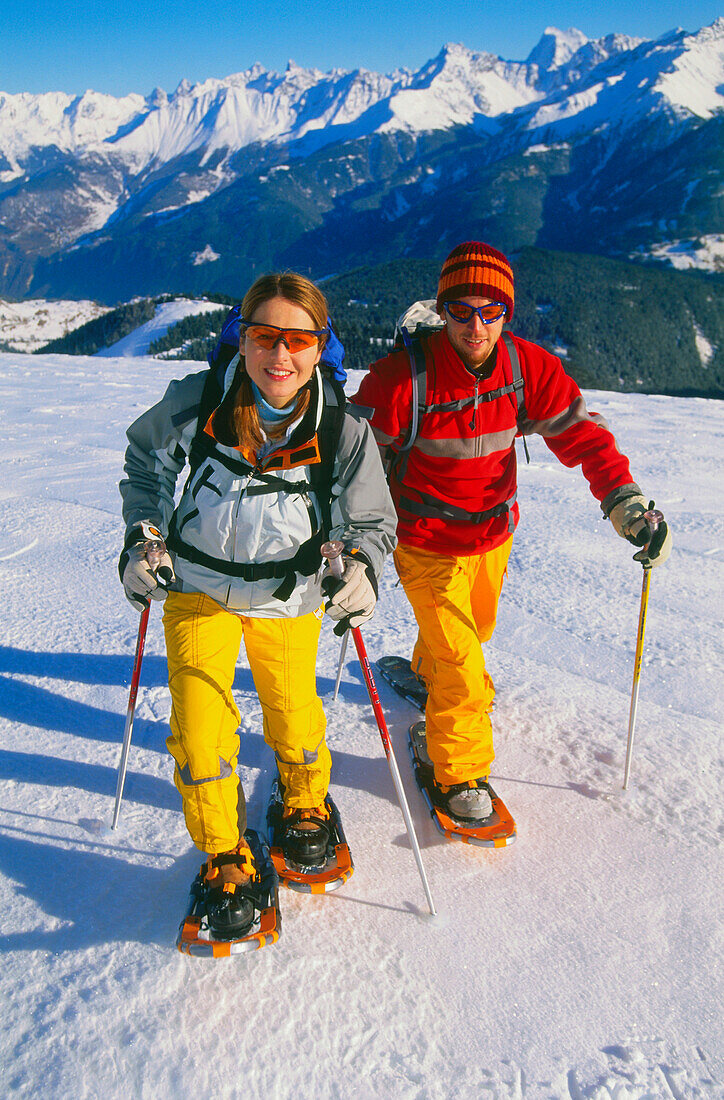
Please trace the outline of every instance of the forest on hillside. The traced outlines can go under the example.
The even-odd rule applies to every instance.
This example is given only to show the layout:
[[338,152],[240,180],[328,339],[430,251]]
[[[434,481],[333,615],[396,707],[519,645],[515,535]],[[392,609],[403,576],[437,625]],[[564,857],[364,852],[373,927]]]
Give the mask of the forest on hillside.
[[[511,329],[523,338],[539,343],[561,357],[568,371],[583,388],[724,398],[724,278],[580,254],[570,254],[527,248],[510,258],[515,271],[516,305]],[[358,268],[323,282],[333,325],[346,350],[345,367],[362,370],[390,349],[397,319],[414,300],[435,298],[439,262],[401,259],[377,266]],[[220,303],[220,309],[183,319],[151,346],[150,353],[165,358],[205,360],[214,346],[232,298],[219,294],[206,296]],[[153,314],[153,303],[162,299],[146,299],[118,308],[40,350],[89,355],[120,338]]]

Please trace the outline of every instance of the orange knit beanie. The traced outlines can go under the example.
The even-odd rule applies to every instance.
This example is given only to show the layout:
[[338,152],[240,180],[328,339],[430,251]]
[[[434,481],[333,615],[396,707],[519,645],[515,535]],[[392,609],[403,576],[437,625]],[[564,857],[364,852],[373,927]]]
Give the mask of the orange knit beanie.
[[512,269],[507,259],[501,252],[482,242],[470,241],[458,245],[449,255],[443,265],[439,281],[437,297],[437,308],[439,312],[443,303],[465,297],[484,297],[506,304],[506,321],[511,321],[514,307],[514,282]]

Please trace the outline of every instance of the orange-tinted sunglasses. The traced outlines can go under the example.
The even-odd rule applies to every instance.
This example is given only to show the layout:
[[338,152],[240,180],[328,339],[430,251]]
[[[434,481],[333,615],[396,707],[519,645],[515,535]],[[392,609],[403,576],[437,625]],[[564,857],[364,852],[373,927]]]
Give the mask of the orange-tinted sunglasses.
[[289,328],[283,328],[273,325],[249,322],[242,320],[241,325],[246,335],[260,347],[266,350],[272,350],[280,341],[284,343],[288,350],[292,354],[308,349],[317,344],[320,338],[328,334],[327,329],[321,330],[312,330]]
[[443,303],[445,311],[457,322],[463,324],[469,323],[474,315],[478,315],[483,324],[488,325],[500,319],[505,313],[507,308],[504,303],[493,301],[478,307],[473,306],[465,301],[447,301]]

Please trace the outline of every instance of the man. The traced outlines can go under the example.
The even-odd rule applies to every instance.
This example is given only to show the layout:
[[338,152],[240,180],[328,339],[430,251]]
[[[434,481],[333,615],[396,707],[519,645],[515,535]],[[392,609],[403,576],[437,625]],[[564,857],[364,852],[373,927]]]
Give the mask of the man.
[[564,466],[579,466],[618,534],[641,548],[635,559],[653,567],[667,559],[672,541],[665,522],[657,527],[644,517],[649,506],[604,420],[588,410],[575,381],[565,372],[559,359],[539,346],[502,331],[514,314],[514,279],[505,255],[481,242],[465,242],[453,250],[443,264],[435,307],[445,325],[419,338],[425,372],[418,372],[419,397],[413,400],[413,371],[407,351],[395,352],[372,365],[353,401],[365,409],[389,468],[391,489],[398,516],[396,567],[420,629],[410,666],[428,689],[425,722],[428,754],[434,766],[436,803],[462,822],[480,822],[492,813],[486,785],[494,755],[490,711],[495,693],[480,646],[492,637],[503,579],[519,514],[516,499],[515,435],[538,433]]

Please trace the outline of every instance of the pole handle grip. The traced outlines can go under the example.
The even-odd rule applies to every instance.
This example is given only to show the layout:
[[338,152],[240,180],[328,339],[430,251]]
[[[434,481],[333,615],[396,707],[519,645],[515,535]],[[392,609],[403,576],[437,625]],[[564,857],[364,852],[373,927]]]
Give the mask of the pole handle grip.
[[[651,507],[646,511],[645,511],[642,518],[644,519],[652,532],[653,533],[657,530],[659,526],[664,520],[664,514],[659,510]],[[653,500],[650,504],[653,505]]]
[[322,556],[327,559],[328,565],[333,576],[338,578],[343,576],[344,572],[344,564],[342,559],[342,555],[344,548],[344,544],[340,541],[336,540],[325,542],[320,548]]

